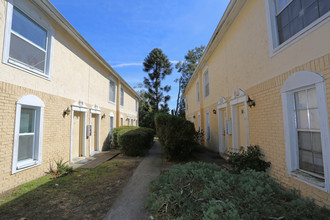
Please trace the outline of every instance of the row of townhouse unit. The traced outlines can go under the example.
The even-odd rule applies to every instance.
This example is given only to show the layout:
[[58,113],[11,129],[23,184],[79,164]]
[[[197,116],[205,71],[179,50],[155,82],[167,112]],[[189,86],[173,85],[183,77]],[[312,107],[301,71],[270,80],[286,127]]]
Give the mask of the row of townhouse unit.
[[237,152],[241,146],[259,145],[265,156],[265,160],[271,162],[269,174],[286,187],[300,189],[303,196],[313,197],[317,203],[330,207],[330,140],[329,135],[330,83],[330,0],[252,0],[231,0],[210,41],[183,95],[186,100],[186,118],[194,122],[196,130],[203,129],[205,136],[205,143],[206,147],[223,155],[229,152]]
[[2,62],[0,66],[0,122],[1,126],[0,141],[0,192],[4,191],[43,175],[49,170],[50,165],[59,160],[67,161],[73,163],[102,151],[109,147],[112,129],[122,125],[129,125],[138,126],[138,95],[87,42],[57,10],[48,0],[31,1],[27,0],[0,0],[0,49],[2,56]]

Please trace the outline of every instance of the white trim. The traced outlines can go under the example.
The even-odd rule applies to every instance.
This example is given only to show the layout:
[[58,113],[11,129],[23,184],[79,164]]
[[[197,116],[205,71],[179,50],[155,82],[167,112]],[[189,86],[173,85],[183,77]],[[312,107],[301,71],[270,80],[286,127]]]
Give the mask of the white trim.
[[275,55],[301,39],[318,28],[330,21],[330,11],[325,14],[321,17],[317,19],[309,25],[301,30],[297,33],[281,44],[279,44],[279,40],[278,35],[276,17],[275,12],[276,14],[275,5],[273,1],[274,0],[265,0],[266,10],[267,24],[268,36],[269,40],[270,56],[271,57]]
[[[34,167],[40,165],[42,162],[42,150],[43,130],[44,108],[44,104],[41,99],[33,95],[27,95],[19,99],[16,103],[15,131],[14,136],[13,154],[12,167],[12,174]],[[22,107],[28,107],[32,108],[36,110],[35,123],[35,142],[33,148],[37,148],[38,151],[37,160],[26,160],[28,162],[20,165],[18,161],[19,136],[20,122],[21,111]]]
[[70,143],[70,163],[74,162],[73,161],[72,155],[73,141],[73,127],[74,113],[75,111],[84,113],[82,115],[83,119],[82,117],[82,148],[83,156],[86,156],[86,123],[88,107],[86,106],[82,100],[80,100],[72,104],[71,122],[71,126]]
[[220,97],[217,107],[218,115],[218,127],[219,145],[219,153],[225,153],[224,150],[225,148],[229,149],[228,146],[229,145],[228,138],[229,140],[227,132],[225,132],[225,138],[226,142],[224,147],[223,145],[223,138],[222,131],[226,129],[227,128],[223,128],[223,123],[222,119],[223,117],[222,113],[222,109],[225,109],[226,113],[225,114],[225,119],[228,119],[228,105],[227,101],[224,97]]
[[114,113],[112,112],[110,112],[109,115],[109,117],[114,117]]
[[[55,32],[53,28],[50,24],[45,18],[41,16],[41,13],[37,13],[33,7],[27,3],[20,0],[8,0],[7,9],[6,22],[4,42],[3,57],[2,62],[7,65],[14,67],[37,76],[51,81],[51,75],[53,55],[54,35]],[[14,59],[10,59],[9,55],[11,36],[11,31],[13,10],[14,6],[21,10],[24,14],[47,31],[47,39],[45,59],[45,63],[44,72],[38,70],[30,67],[22,62],[19,61],[14,63]]]
[[[323,77],[317,73],[306,71],[300,71],[291,75],[284,83],[281,90],[283,113],[284,132],[285,138],[286,156],[287,172],[288,176],[292,177],[306,183],[307,184],[320,189],[329,193],[330,191],[330,141],[329,128],[326,93]],[[316,88],[318,106],[319,112],[321,137],[324,172],[324,187],[320,187],[302,176],[297,175],[293,172],[299,169],[298,146],[296,127],[294,108],[294,92],[299,89],[303,89],[309,86],[312,86]],[[299,82],[301,86],[299,88]]]
[[247,101],[247,97],[246,93],[242,90],[238,88],[238,89],[235,90],[230,100],[231,111],[232,123],[232,142],[233,150],[234,152],[238,152],[239,148],[238,143],[238,138],[237,134],[238,132],[237,124],[236,105],[242,103],[244,103],[245,108],[246,128],[246,132],[247,146],[249,146],[249,127],[248,116]]

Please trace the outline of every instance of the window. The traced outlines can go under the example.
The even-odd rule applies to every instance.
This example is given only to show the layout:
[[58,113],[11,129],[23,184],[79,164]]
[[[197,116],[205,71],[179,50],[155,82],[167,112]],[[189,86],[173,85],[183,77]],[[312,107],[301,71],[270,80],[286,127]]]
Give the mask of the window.
[[109,80],[109,101],[113,103],[117,102],[116,101],[116,84],[114,80]]
[[209,76],[208,69],[204,72],[203,76],[204,90],[204,97],[208,97],[209,95]]
[[287,165],[288,175],[308,183],[319,188],[330,191],[330,182],[329,169],[327,169],[330,165],[329,133],[327,107],[325,93],[324,81],[323,77],[315,73],[307,71],[302,71],[293,74],[286,80],[281,89],[282,97],[283,112],[286,152]]
[[138,99],[136,99],[135,102],[135,111],[138,112]]
[[[28,7],[23,5],[15,6],[9,0],[8,4],[6,29],[5,44],[3,62],[25,70],[43,77],[50,78],[50,62],[52,50],[51,41],[52,43],[53,30],[50,25],[41,19],[39,15],[33,17],[39,18],[38,22],[31,16],[22,10]],[[26,9],[26,11],[32,11],[27,9]]]
[[268,30],[270,38],[271,47],[273,54],[277,50],[288,44],[304,34],[307,34],[310,29],[318,25],[322,24],[330,14],[330,0],[266,0],[266,4],[268,7]]
[[199,82],[197,82],[196,85],[196,91],[197,103],[199,103]]
[[16,112],[15,128],[15,132],[12,174],[28,168],[41,164],[41,158],[42,136],[43,119],[44,103],[37,97],[32,95],[28,95],[23,97],[17,101]]
[[307,0],[309,1],[303,0],[275,0],[276,6],[276,18],[278,27],[279,43],[280,44],[284,42],[317,19],[324,15],[324,14],[330,10],[330,0]]
[[210,140],[210,114],[207,110],[206,115],[206,138],[209,142]]
[[294,104],[295,111],[296,125],[298,141],[299,159],[299,168],[303,170],[318,174],[323,176],[324,172],[322,154],[319,117],[316,90],[314,86],[312,88],[300,90],[301,91],[294,92],[294,96],[295,106]]
[[110,141],[113,140],[113,136],[114,124],[114,114],[112,113],[110,113],[110,126],[109,137]]
[[121,86],[120,91],[120,105],[123,106],[124,106],[124,90]]

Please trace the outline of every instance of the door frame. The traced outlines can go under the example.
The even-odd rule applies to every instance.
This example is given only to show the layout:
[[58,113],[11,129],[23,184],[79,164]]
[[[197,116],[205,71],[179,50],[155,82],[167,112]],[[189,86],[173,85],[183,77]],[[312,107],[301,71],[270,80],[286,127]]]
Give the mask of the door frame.
[[83,156],[86,156],[86,121],[88,108],[84,103],[82,100],[80,100],[71,105],[72,110],[71,117],[71,126],[70,145],[70,163],[74,162],[73,161],[72,155],[73,141],[73,127],[74,113],[75,111],[84,113],[82,115],[82,138],[81,136],[82,150]]
[[217,107],[218,115],[218,127],[219,145],[219,153],[221,154],[225,153],[224,150],[226,146],[228,151],[229,150],[228,146],[229,144],[228,139],[228,135],[226,131],[225,134],[225,140],[224,147],[222,143],[224,142],[222,132],[225,128],[223,128],[223,124],[222,117],[223,119],[222,111],[224,108],[226,112],[224,116],[225,120],[228,119],[228,105],[227,101],[224,97],[220,97]]
[[[112,140],[112,134],[114,128],[116,128],[115,123],[115,117],[113,112],[110,112],[109,115],[109,142],[113,141]],[[111,116],[113,119],[113,125],[112,132],[111,131]]]
[[[100,108],[96,105],[94,105],[90,110],[90,122],[91,124],[93,114],[97,115],[97,124],[96,122],[97,129],[97,133],[95,138],[98,140],[96,140],[97,146],[97,151],[93,150],[92,152],[91,139],[90,137],[89,139],[89,143],[90,147],[89,148],[90,156],[92,156],[100,152],[100,128],[101,112]],[[92,127],[92,129],[96,129],[94,128]],[[92,131],[93,133],[93,130]]]
[[233,150],[234,152],[238,152],[239,148],[238,143],[238,137],[237,118],[237,112],[236,114],[238,104],[244,103],[245,109],[245,115],[244,115],[246,119],[246,134],[247,146],[249,146],[249,123],[248,119],[247,102],[247,94],[242,90],[238,88],[238,89],[235,90],[230,100],[231,109],[232,123],[232,144]]

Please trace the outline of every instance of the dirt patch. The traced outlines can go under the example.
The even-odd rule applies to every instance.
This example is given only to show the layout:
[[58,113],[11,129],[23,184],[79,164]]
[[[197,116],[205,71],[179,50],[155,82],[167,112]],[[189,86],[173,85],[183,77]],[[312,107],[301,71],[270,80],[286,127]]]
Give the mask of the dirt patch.
[[65,177],[52,180],[0,206],[0,213],[1,219],[102,219],[106,214],[115,200],[120,194],[122,190],[138,165],[140,161],[108,161],[94,169],[76,169],[73,174]]

